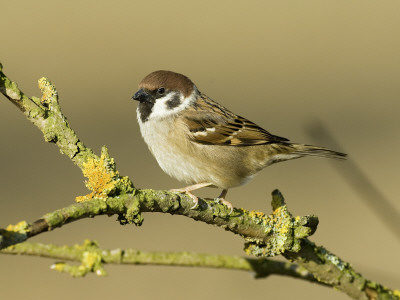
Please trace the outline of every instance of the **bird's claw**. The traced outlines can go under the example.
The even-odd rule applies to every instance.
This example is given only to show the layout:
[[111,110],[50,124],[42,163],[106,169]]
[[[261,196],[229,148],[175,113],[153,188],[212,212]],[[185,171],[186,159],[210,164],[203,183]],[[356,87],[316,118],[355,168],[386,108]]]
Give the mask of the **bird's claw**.
[[233,205],[228,201],[223,198],[215,198],[214,200],[224,205],[228,208],[230,209],[229,215],[231,215],[233,211]]
[[168,191],[170,192],[181,193],[183,193],[187,195],[193,200],[194,204],[190,209],[195,209],[198,205],[198,197],[191,193],[192,192],[184,189],[172,189]]

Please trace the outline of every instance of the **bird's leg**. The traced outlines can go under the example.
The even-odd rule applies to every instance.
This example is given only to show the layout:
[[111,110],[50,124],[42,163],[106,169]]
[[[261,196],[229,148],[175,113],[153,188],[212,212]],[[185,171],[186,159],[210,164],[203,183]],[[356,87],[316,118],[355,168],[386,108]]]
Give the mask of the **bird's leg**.
[[213,184],[211,183],[199,183],[197,184],[196,184],[182,188],[176,189],[172,189],[168,191],[173,192],[178,192],[187,194],[193,201],[195,203],[193,207],[190,208],[193,209],[197,207],[198,203],[198,197],[191,193],[192,191],[205,187],[210,186]]
[[226,206],[230,209],[230,215],[233,211],[233,206],[229,201],[225,200],[226,194],[227,196],[228,189],[224,189],[221,193],[220,195],[217,199]]

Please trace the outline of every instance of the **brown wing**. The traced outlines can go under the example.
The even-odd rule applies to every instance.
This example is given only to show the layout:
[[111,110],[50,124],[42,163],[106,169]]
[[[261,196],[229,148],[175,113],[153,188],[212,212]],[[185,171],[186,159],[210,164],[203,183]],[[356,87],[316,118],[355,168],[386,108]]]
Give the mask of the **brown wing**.
[[[243,146],[258,145],[288,141],[288,139],[270,134],[270,133],[252,122],[242,117],[235,115],[207,97],[202,99],[196,108],[190,111],[186,111],[184,121],[190,132],[192,140],[198,143],[207,144],[222,145]],[[207,105],[207,110],[203,109]]]

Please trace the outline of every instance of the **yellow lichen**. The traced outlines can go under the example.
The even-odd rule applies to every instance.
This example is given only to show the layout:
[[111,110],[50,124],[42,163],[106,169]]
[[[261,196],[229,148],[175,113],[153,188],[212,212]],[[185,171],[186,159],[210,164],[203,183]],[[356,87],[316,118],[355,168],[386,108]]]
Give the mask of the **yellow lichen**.
[[89,200],[93,198],[101,198],[105,199],[111,190],[115,187],[116,181],[115,179],[119,176],[118,172],[113,169],[114,163],[113,159],[108,157],[108,153],[106,151],[102,151],[101,158],[97,159],[89,158],[87,162],[83,164],[83,174],[88,180],[84,183],[88,189],[92,191],[89,195],[75,197],[77,202],[81,202]]
[[272,218],[275,224],[273,228],[275,233],[275,240],[276,244],[275,246],[275,250],[278,254],[285,252],[285,244],[288,239],[288,235],[293,227],[292,216],[288,213],[286,205],[283,205],[278,207],[273,211]]
[[106,271],[103,269],[102,264],[103,263],[102,258],[101,251],[97,242],[88,240],[85,240],[82,245],[74,245],[74,247],[77,251],[82,252],[80,265],[71,265],[63,262],[59,262],[52,265],[51,268],[60,272],[70,273],[69,274],[74,277],[82,277],[92,272],[99,276],[107,276]]
[[86,269],[88,269],[92,270],[99,265],[100,265],[101,261],[101,255],[97,254],[99,253],[88,251],[87,251],[83,253],[82,264]]
[[30,225],[25,221],[22,221],[14,225],[11,224],[6,227],[6,229],[0,229],[0,235],[2,239],[1,243],[3,247],[6,247],[15,244],[20,243],[26,240],[29,230]]
[[252,220],[257,224],[262,224],[266,225],[267,222],[265,214],[261,212],[255,211],[251,211],[248,213]]
[[400,298],[400,290],[393,290],[393,294],[399,298]]
[[255,218],[264,218],[265,216],[265,214],[261,212],[257,211],[250,211],[249,214],[250,217]]
[[272,217],[275,224],[274,228],[278,229],[280,234],[285,234],[289,231],[292,226],[292,222],[290,214],[288,214],[287,210],[286,205],[279,207],[273,211]]
[[26,221],[22,221],[14,225],[11,224],[7,226],[6,230],[9,231],[20,233],[26,233],[28,227],[28,223]]
[[59,272],[63,272],[65,268],[66,264],[62,262],[57,262],[59,263],[55,263],[50,266],[50,268]]
[[254,211],[249,212],[249,215],[256,224],[262,224],[265,228],[265,232],[272,237],[266,243],[261,241],[246,238],[247,241],[245,247],[246,254],[252,254],[258,256],[274,256],[280,254],[289,249],[291,249],[293,242],[292,232],[294,227],[294,220],[291,215],[287,210],[287,206],[282,201],[273,206],[273,212],[268,216],[260,212]]
[[43,94],[42,98],[41,99],[41,104],[47,106],[51,103],[54,99],[57,100],[57,92],[55,87],[50,81],[50,80],[44,77],[43,77],[38,80],[39,88]]

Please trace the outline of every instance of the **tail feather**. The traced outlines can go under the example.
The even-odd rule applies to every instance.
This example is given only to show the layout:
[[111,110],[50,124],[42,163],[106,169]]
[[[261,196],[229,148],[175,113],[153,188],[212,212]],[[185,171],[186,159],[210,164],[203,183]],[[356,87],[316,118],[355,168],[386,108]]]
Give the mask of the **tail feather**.
[[330,158],[339,159],[346,159],[347,155],[347,154],[322,147],[300,144],[291,144],[294,150],[292,153],[294,154],[298,154],[301,156],[314,156]]
[[306,156],[312,156],[329,158],[340,159],[346,159],[347,154],[332,150],[322,147],[315,146],[302,144],[282,143],[278,143],[274,144],[270,144],[270,151],[268,156],[268,160],[266,165],[270,165],[278,162],[300,158]]

